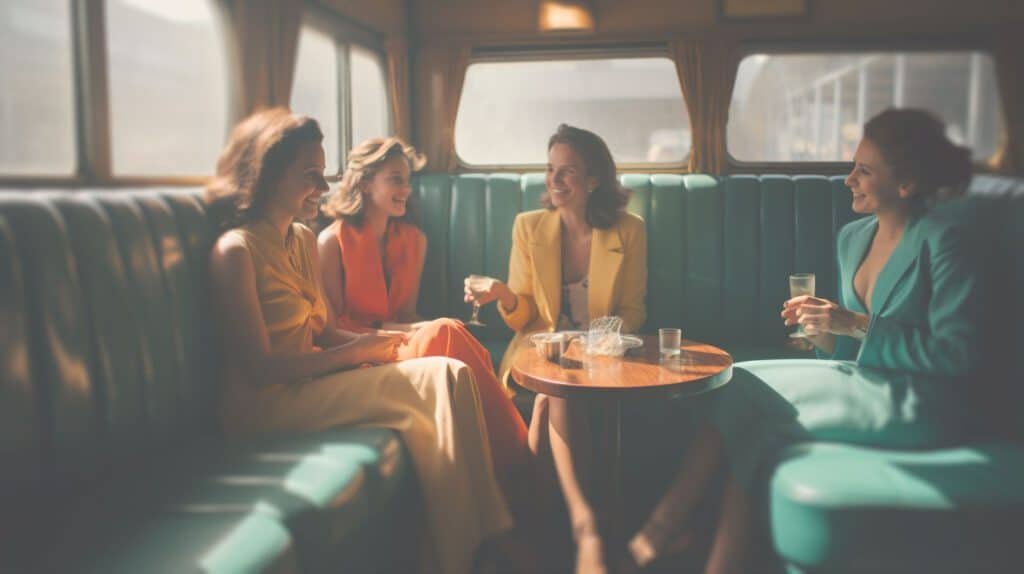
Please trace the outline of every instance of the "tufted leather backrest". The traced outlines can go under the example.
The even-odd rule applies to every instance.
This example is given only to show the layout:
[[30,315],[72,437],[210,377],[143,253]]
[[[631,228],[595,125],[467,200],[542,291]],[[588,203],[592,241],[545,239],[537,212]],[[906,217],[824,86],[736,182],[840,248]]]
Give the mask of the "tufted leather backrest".
[[[647,330],[663,326],[682,326],[688,336],[716,343],[781,343],[786,335],[778,317],[778,308],[788,295],[788,275],[799,271],[816,273],[819,294],[835,298],[837,269],[833,249],[836,232],[855,216],[850,210],[850,193],[840,177],[804,176],[733,176],[718,178],[705,175],[625,174],[621,183],[634,191],[628,208],[647,222],[649,261]],[[430,241],[419,308],[424,315],[466,317],[469,309],[462,301],[462,278],[473,272],[507,278],[513,218],[521,211],[538,208],[544,185],[543,174],[424,174],[414,183],[422,225]],[[511,336],[492,307],[484,310],[484,337],[505,339]]]
[[1024,366],[1020,361],[1024,354],[1024,285],[1024,180],[990,176],[976,176],[970,188],[971,212],[979,243],[977,256],[979,265],[986,275],[984,299],[985,319],[983,331],[983,346],[985,358],[982,374],[972,380],[972,396],[977,401],[976,412],[981,413],[979,433],[1013,437],[1024,442],[1024,417],[1020,416],[1020,405],[1024,403]]
[[78,485],[100,477],[114,465],[179,444],[212,431],[216,388],[205,366],[206,326],[202,316],[206,254],[212,239],[197,191],[87,191],[77,192],[0,193],[0,343],[1,451],[5,461],[0,477],[6,497],[31,497],[31,493],[44,493],[58,505],[62,494],[72,494]]

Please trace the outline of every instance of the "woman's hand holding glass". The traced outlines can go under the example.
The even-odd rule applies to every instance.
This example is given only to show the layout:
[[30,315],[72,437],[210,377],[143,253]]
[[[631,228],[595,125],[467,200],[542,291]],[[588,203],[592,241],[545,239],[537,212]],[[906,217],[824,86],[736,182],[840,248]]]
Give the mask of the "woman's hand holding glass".
[[464,301],[473,305],[472,315],[467,324],[477,326],[487,326],[479,320],[480,306],[498,297],[492,295],[496,281],[498,280],[485,276],[473,274],[464,279]]
[[484,305],[500,298],[501,292],[501,288],[506,286],[500,280],[489,277],[477,275],[471,275],[464,279],[464,301],[469,304]]
[[838,335],[858,337],[858,332],[862,333],[866,330],[869,320],[868,316],[841,307],[832,301],[808,295],[803,295],[787,300],[783,305],[782,316],[786,326],[801,325],[807,337],[818,337],[824,335]]
[[517,305],[517,296],[505,283],[498,279],[491,277],[476,275],[471,275],[464,280],[464,301],[474,305],[474,311],[478,310],[479,306],[498,300],[505,312],[510,313],[514,311]]

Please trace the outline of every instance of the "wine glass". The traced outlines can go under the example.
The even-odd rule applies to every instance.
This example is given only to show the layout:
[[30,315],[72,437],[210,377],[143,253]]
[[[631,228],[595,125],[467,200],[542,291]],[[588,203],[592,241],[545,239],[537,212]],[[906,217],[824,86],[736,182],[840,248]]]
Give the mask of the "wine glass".
[[[790,294],[791,298],[803,295],[815,296],[815,275],[812,273],[797,273],[789,276]],[[797,330],[789,335],[791,338],[807,338],[803,326],[798,324]]]
[[489,277],[480,275],[471,274],[468,278],[468,286],[474,297],[472,314],[470,319],[466,324],[474,326],[487,326],[479,320],[479,312],[481,306],[477,299],[482,294],[490,289],[493,280]]

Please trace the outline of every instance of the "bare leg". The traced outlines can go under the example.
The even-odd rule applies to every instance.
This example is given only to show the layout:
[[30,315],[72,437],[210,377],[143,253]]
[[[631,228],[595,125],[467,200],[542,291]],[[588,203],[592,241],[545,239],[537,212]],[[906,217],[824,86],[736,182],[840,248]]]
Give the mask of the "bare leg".
[[603,542],[599,533],[597,516],[591,502],[593,498],[592,453],[592,440],[586,404],[549,396],[549,435],[555,469],[568,509],[574,537],[577,547],[576,574],[602,574],[607,571],[604,556]]
[[528,443],[532,456],[532,467],[537,488],[534,493],[538,508],[543,509],[542,519],[538,522],[536,534],[533,538],[538,549],[541,572],[565,571],[574,545],[569,534],[570,528],[562,509],[560,488],[552,454],[550,435],[550,399],[546,395],[538,394],[535,399],[528,434]]
[[750,554],[753,530],[753,511],[749,495],[740,485],[734,476],[731,476],[724,495],[723,506],[710,557],[704,574],[739,574],[744,572]]
[[690,541],[687,530],[687,522],[704,495],[710,479],[720,467],[722,456],[722,436],[709,424],[705,424],[698,431],[693,442],[693,446],[684,459],[669,489],[656,506],[648,520],[628,543],[628,554],[637,567],[644,567],[661,556],[683,550]]
[[[549,399],[546,395],[538,394],[535,398],[528,434],[528,446],[535,461],[550,462],[550,442],[548,436],[549,414]],[[542,464],[539,466],[550,466]]]

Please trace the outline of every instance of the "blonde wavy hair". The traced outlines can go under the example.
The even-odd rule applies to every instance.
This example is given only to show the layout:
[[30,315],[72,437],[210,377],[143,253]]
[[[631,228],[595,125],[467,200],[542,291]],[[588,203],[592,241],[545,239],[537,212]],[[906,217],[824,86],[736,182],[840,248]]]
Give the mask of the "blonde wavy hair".
[[[358,226],[362,224],[365,213],[364,189],[388,159],[401,156],[407,160],[413,172],[422,169],[426,162],[426,157],[401,139],[397,137],[371,138],[363,142],[350,151],[346,167],[338,191],[332,194],[322,207],[323,213],[332,218],[338,218]],[[398,219],[415,224],[415,212],[407,207],[405,215]]]

